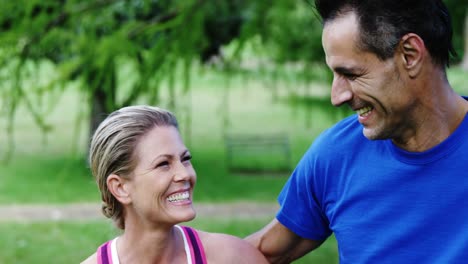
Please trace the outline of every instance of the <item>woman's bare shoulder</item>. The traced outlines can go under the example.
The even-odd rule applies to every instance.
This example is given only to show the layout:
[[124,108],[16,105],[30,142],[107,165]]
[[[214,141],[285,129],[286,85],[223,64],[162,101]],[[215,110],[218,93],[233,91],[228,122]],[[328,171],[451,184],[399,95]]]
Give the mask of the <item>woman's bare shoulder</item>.
[[197,230],[204,248],[209,263],[227,263],[246,264],[253,263],[257,264],[268,263],[264,256],[253,246],[246,241],[238,237],[226,234],[205,232]]
[[85,260],[80,263],[81,264],[96,264],[97,262],[97,255],[95,252],[94,254],[90,256]]

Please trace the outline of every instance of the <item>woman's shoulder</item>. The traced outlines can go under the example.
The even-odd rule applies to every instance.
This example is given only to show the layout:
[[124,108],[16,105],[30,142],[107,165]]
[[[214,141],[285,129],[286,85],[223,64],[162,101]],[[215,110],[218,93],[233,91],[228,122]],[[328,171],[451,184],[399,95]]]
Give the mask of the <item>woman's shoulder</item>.
[[90,256],[86,259],[79,264],[96,264],[97,262],[97,253],[94,253],[94,254]]
[[206,232],[197,230],[199,236],[202,243],[209,263],[238,263],[242,264],[255,263],[268,263],[264,256],[252,245],[246,241],[238,237],[226,234]]

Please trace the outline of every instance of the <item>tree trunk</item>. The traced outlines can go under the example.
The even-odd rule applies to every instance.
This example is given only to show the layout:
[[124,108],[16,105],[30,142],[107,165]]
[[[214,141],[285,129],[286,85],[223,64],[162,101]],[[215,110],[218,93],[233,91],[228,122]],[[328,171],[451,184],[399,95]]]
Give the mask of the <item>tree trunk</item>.
[[88,145],[91,141],[91,138],[94,133],[99,125],[107,116],[109,114],[117,108],[116,95],[116,78],[114,68],[110,65],[107,72],[104,77],[97,81],[94,79],[101,74],[96,70],[91,72],[86,79],[89,86],[97,85],[91,90],[90,99],[89,97],[90,109],[89,126]]
[[105,118],[108,113],[108,112],[106,108],[106,103],[108,99],[108,95],[106,93],[103,89],[97,89],[92,92],[92,94],[90,100],[90,112],[89,135],[89,139],[91,139],[91,137],[99,125]]
[[100,123],[104,120],[107,115],[108,111],[106,111],[106,101],[108,100],[108,96],[106,92],[102,89],[96,89],[91,91],[89,101],[89,105],[90,109],[88,135],[87,146],[84,158],[85,159],[85,163],[89,165],[88,163],[89,151],[90,147],[91,139],[93,135]]

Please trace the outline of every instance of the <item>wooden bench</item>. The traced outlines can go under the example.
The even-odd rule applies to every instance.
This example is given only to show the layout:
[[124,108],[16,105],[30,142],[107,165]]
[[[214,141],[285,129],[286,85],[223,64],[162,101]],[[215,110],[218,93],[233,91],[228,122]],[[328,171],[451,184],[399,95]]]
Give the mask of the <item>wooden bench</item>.
[[231,134],[225,135],[226,162],[227,167],[230,172],[253,174],[290,174],[290,169],[291,153],[289,141],[287,134],[279,133],[273,134]]

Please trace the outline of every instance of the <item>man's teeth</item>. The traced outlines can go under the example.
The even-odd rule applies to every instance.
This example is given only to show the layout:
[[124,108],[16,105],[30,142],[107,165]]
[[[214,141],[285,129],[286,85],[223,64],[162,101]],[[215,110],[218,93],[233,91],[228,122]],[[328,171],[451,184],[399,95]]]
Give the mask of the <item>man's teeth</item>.
[[367,116],[373,108],[369,106],[361,108],[356,111],[358,115],[363,116]]
[[189,192],[187,191],[188,192],[177,193],[170,196],[166,199],[170,202],[175,202],[187,200],[189,199]]

